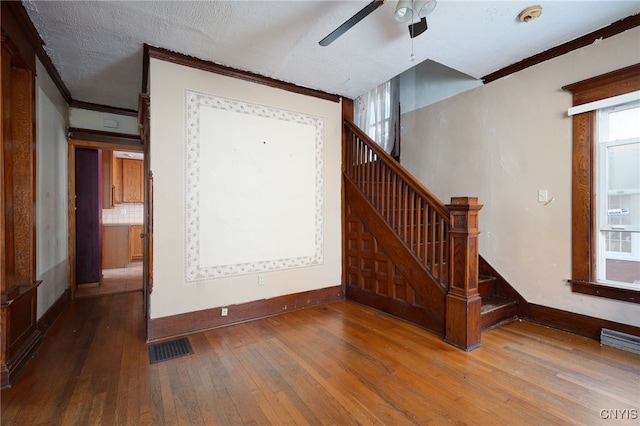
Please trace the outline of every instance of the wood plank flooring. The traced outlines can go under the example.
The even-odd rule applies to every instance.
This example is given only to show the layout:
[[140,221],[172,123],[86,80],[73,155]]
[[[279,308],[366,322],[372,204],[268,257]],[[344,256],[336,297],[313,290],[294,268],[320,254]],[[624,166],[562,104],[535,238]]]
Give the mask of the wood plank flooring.
[[557,425],[640,424],[640,357],[585,338],[524,322],[515,322],[483,333],[483,347],[468,354],[452,347],[428,331],[351,302],[339,302],[188,336],[195,354],[150,365],[145,340],[141,293],[128,293],[74,301],[45,335],[43,344],[13,388],[1,391],[2,425],[135,425],[274,425],[297,424],[330,425],[360,424]]
[[142,291],[143,287],[143,266],[142,261],[135,261],[128,264],[125,268],[109,269],[102,270],[102,278],[99,286],[86,288],[80,287],[76,289],[75,298],[95,297],[110,294]]

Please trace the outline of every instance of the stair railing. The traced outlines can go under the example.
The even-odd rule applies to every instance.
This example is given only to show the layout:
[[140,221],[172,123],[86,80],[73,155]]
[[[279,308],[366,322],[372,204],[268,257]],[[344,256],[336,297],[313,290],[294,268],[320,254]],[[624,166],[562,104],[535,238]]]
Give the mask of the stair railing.
[[449,253],[448,234],[451,224],[451,215],[447,207],[421,184],[396,161],[350,121],[345,121],[346,142],[343,165],[344,172],[383,217],[406,246],[420,261],[431,275],[446,292],[449,286],[449,275],[447,269],[447,260]]
[[394,231],[399,239],[420,262],[435,281],[446,293],[446,321],[445,340],[457,346],[469,351],[480,345],[480,297],[478,293],[478,213],[482,206],[477,203],[477,198],[465,197],[453,197],[449,206],[442,202],[350,120],[345,119],[343,129],[343,173],[361,192]]

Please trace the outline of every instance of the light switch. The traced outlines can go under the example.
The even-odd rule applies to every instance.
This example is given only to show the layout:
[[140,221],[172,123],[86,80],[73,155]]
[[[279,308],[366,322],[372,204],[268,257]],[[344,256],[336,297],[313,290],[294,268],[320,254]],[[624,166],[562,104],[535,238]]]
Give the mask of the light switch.
[[545,188],[545,190],[543,190],[542,189],[538,191],[538,202],[543,203],[547,202],[548,200],[548,192]]

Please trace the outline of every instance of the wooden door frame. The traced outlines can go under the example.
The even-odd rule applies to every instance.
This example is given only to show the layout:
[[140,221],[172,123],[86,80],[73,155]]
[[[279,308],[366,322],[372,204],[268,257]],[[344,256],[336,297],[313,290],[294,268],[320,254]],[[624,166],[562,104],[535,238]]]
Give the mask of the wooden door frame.
[[[144,149],[142,145],[136,145],[129,143],[124,143],[93,141],[82,139],[69,138],[68,143],[68,234],[69,232],[68,247],[70,273],[69,277],[71,300],[75,299],[75,294],[77,285],[76,280],[76,232],[75,191],[75,148],[82,148],[123,151],[144,153]],[[144,160],[146,168],[147,159],[145,156]],[[147,199],[145,198],[144,203],[146,208]],[[144,257],[143,262],[148,261]],[[146,293],[146,288],[142,289]]]

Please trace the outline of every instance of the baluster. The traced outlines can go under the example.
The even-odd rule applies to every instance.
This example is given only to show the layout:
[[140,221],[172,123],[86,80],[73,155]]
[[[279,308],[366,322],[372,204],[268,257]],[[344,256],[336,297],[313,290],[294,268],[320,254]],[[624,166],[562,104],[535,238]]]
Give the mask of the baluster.
[[415,253],[416,249],[414,245],[416,229],[415,231],[415,192],[409,187],[409,209],[408,213],[409,217],[409,248],[410,246]]

